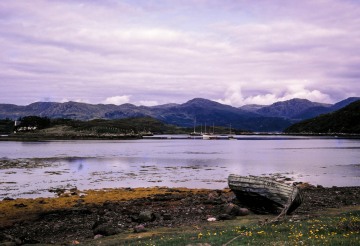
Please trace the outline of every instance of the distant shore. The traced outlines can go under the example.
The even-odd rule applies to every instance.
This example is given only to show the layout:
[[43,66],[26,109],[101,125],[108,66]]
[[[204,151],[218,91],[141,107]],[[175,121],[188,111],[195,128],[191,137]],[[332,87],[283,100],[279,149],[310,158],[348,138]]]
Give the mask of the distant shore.
[[[30,133],[22,133],[18,134],[6,134],[0,135],[0,141],[40,141],[63,140],[127,140],[150,139],[202,139],[201,136],[197,137],[190,136],[188,133],[178,134],[156,134],[153,136],[144,136],[140,134],[124,135],[111,135],[107,134],[101,135],[102,134],[96,135],[82,135],[66,134],[58,135]],[[242,137],[249,136],[259,137],[260,136],[272,136],[295,137],[314,137],[335,138],[339,138],[360,139],[360,134],[333,133],[298,133],[294,134],[290,133],[246,133],[233,136],[236,139],[242,139]]]

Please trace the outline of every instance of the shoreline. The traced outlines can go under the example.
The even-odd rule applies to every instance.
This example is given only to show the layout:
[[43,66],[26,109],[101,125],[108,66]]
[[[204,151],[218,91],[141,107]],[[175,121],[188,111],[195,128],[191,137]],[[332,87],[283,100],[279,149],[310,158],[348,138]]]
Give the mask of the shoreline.
[[[92,135],[65,135],[51,135],[31,133],[25,134],[5,134],[0,136],[0,141],[17,141],[21,142],[36,141],[76,140],[123,140],[156,139],[165,139],[176,140],[189,139],[202,140],[202,137],[194,137],[185,132],[186,133],[178,134],[160,134],[152,136],[134,135],[116,135],[118,136],[100,135],[96,136]],[[360,134],[342,133],[283,133],[264,132],[260,133],[252,133],[238,134],[233,139],[242,140],[247,136],[259,137],[263,136],[292,137],[321,137],[325,138],[354,139],[360,139]],[[177,137],[169,138],[165,136],[180,136],[180,134],[188,137]],[[219,140],[218,138],[213,140]]]
[[[70,242],[74,240],[82,241],[91,240],[98,234],[106,236],[124,233],[132,233],[136,226],[142,225],[148,230],[154,230],[158,228],[176,228],[191,225],[206,224],[209,217],[217,217],[224,213],[224,207],[230,203],[239,204],[229,189],[219,190],[154,187],[152,188],[126,188],[80,191],[75,189],[65,192],[59,192],[56,198],[17,199],[0,201],[0,234],[6,234],[18,239],[42,243],[59,243]],[[289,217],[308,218],[322,211],[335,208],[346,209],[360,209],[360,187],[337,187],[327,188],[302,184],[301,189],[304,199],[303,204]],[[150,219],[140,219],[143,211],[150,211]],[[264,215],[267,219],[270,215]],[[251,211],[249,216],[253,215]]]

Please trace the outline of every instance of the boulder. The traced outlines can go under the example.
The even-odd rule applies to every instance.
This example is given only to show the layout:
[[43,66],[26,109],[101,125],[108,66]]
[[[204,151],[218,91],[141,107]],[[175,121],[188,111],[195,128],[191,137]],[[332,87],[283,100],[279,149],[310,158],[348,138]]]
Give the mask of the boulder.
[[97,226],[93,229],[93,234],[96,235],[100,235],[98,234],[105,236],[109,236],[117,234],[121,232],[120,229],[117,228],[110,224],[105,223]]
[[144,210],[146,211],[143,211],[139,213],[139,217],[138,218],[139,222],[145,222],[154,221],[155,219],[155,215],[153,214],[154,213],[148,210]]
[[249,214],[250,213],[248,209],[246,208],[241,208],[237,205],[232,203],[229,203],[224,206],[224,210],[225,214],[227,214],[235,216],[244,216]]
[[235,218],[235,216],[227,214],[220,214],[217,218],[217,220],[231,220]]

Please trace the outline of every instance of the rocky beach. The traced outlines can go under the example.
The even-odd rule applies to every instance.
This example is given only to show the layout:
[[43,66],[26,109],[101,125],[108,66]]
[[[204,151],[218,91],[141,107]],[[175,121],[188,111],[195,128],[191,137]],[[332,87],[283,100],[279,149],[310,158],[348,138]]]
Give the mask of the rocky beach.
[[[212,220],[230,220],[241,217],[246,218],[253,215],[250,209],[244,208],[229,189],[219,190],[155,187],[153,188],[138,188],[134,189],[128,188],[118,189],[79,191],[75,189],[69,190],[58,190],[56,198],[17,199],[5,198],[0,203],[0,245],[43,244],[77,244],[81,242],[90,243],[96,239],[123,234],[130,235],[148,231],[154,231],[160,228],[180,228],[184,226],[192,226],[196,228],[207,223]],[[326,188],[319,186],[315,187],[307,184],[300,184],[301,190],[304,200],[303,204],[292,214],[285,219],[299,219],[317,216],[317,213],[326,211],[331,208],[350,209],[360,209],[360,187],[338,187]],[[276,215],[261,215],[260,218],[265,220],[276,218]]]

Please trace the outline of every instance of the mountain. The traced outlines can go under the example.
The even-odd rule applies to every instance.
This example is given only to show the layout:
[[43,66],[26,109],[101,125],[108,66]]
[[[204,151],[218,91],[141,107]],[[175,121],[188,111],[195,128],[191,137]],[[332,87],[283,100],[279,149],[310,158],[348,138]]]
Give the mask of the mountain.
[[120,119],[138,117],[151,117],[159,120],[167,124],[171,124],[183,127],[193,127],[195,120],[200,129],[200,125],[210,127],[213,125],[227,127],[231,126],[238,129],[262,132],[273,131],[281,131],[292,124],[308,117],[315,117],[322,113],[332,111],[336,108],[351,102],[355,98],[349,98],[336,104],[332,105],[317,103],[302,99],[294,99],[282,102],[278,102],[269,106],[255,105],[238,108],[201,98],[195,98],[183,104],[167,104],[149,107],[145,106],[137,106],[129,103],[120,105],[106,104],[96,104],[98,105],[74,102],[59,103],[53,102],[38,102],[30,104],[26,106],[21,106],[10,104],[0,104],[0,119],[4,119],[8,118],[14,120],[26,116],[38,116],[52,118],[63,118],[84,120],[101,119]]
[[248,104],[240,107],[239,108],[246,111],[255,112],[260,109],[267,106],[268,105],[262,105],[252,104]]
[[345,107],[338,110],[334,112],[319,116],[315,118],[303,121],[295,124],[287,128],[284,132],[291,133],[355,133],[360,134],[360,100],[356,100],[358,101],[353,102]]
[[206,124],[208,130],[213,126],[211,125],[230,127],[230,123],[234,128],[255,131],[279,131],[292,123],[280,118],[266,117],[239,109],[234,107],[209,100],[200,98],[195,98],[185,103],[164,109],[158,109],[152,116],[166,123],[188,127],[192,127],[196,119],[198,127],[202,126],[204,131]]
[[263,107],[255,111],[257,113],[261,115],[266,116],[281,117],[289,119],[297,120],[302,119],[298,117],[302,113],[312,108],[325,109],[331,106],[332,105],[314,102],[304,99],[294,98],[296,99],[286,100],[288,101],[277,102],[269,106]]
[[360,100],[360,97],[350,97],[337,103],[332,106],[331,109],[334,111],[338,110],[356,101]]

